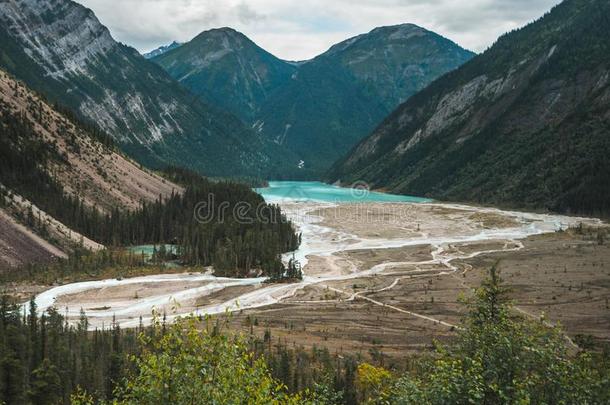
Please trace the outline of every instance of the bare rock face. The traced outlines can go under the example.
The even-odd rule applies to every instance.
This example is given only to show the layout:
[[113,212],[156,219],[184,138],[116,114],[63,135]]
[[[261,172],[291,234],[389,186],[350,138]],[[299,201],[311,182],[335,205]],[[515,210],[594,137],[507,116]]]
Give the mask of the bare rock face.
[[[7,30],[25,46],[24,51],[38,64],[43,67],[48,76],[57,79],[65,78],[71,74],[88,74],[88,64],[94,62],[96,58],[103,58],[118,45],[112,38],[107,29],[101,24],[90,10],[82,7],[73,7],[70,3],[62,2],[51,2],[43,0],[19,0],[0,3],[0,17]],[[62,16],[55,19],[51,16]]]
[[372,133],[331,169],[327,179],[347,181],[364,180],[377,187],[399,192],[436,198],[599,215],[606,215],[610,206],[610,181],[604,173],[610,173],[609,159],[603,157],[610,152],[610,139],[607,135],[610,119],[608,73],[610,69],[610,27],[605,19],[610,7],[607,2],[595,0],[566,0],[538,21],[502,37],[488,50],[454,71],[442,77],[399,107]]
[[142,54],[146,59],[150,59],[161,55],[172,50],[181,46],[183,44],[176,41],[173,41],[171,44],[165,45],[157,48],[147,53]]
[[178,164],[212,175],[264,175],[269,165],[269,148],[235,117],[207,105],[184,89],[165,72],[146,60],[135,50],[114,41],[106,27],[100,23],[91,10],[69,0],[8,0],[0,2],[0,66],[52,101],[68,107],[94,123],[120,143],[124,149],[143,163],[154,166]]

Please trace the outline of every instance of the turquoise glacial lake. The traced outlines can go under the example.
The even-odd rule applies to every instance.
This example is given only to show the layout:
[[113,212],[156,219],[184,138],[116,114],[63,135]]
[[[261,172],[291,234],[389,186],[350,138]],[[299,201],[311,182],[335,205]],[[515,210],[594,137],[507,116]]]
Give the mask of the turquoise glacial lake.
[[398,195],[372,191],[367,190],[366,187],[348,188],[331,185],[320,182],[298,181],[270,181],[268,187],[254,189],[255,191],[262,195],[267,202],[300,201],[341,203],[400,202],[408,202],[413,203],[430,202],[430,199],[423,198],[404,195]]
[[[143,255],[147,258],[151,258],[155,249],[158,251],[161,245],[141,245],[135,246],[128,247],[128,250],[135,254],[139,255]],[[165,246],[166,252],[174,254],[178,254],[178,246],[176,245],[166,244]]]

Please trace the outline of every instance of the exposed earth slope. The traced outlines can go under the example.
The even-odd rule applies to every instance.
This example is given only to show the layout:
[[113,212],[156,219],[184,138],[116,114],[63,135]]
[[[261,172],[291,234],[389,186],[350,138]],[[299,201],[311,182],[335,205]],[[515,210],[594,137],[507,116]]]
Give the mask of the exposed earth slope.
[[38,206],[61,210],[71,208],[61,205],[64,196],[105,213],[115,209],[134,209],[144,202],[152,202],[159,198],[182,192],[181,187],[142,168],[118,152],[109,139],[56,110],[34,93],[4,72],[0,70],[0,208],[1,212],[0,263],[11,266],[33,262],[47,261],[53,257],[62,257],[74,245],[80,244],[91,249],[100,249],[100,245],[81,236]]

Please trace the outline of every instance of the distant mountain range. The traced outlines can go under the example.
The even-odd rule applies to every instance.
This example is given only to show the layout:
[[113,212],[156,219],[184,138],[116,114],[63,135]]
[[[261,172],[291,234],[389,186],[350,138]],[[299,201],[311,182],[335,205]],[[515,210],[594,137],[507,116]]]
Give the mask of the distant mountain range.
[[151,59],[203,100],[226,109],[239,117],[265,138],[285,147],[305,162],[304,166],[318,172],[326,168],[377,125],[394,108],[439,76],[459,66],[474,55],[441,36],[411,24],[378,28],[369,33],[352,38],[334,46],[325,53],[311,60],[298,63],[283,61],[258,46],[241,33],[229,28],[216,29],[204,32],[182,46]]
[[168,163],[186,166],[211,176],[267,176],[272,173],[278,155],[288,156],[277,151],[277,145],[267,141],[248,128],[236,117],[216,107],[203,103],[156,65],[147,61],[133,49],[114,41],[109,32],[97,19],[91,10],[69,0],[10,0],[0,2],[0,66],[35,90],[45,95],[50,101],[59,103],[73,110],[108,133],[129,153],[141,162],[153,167],[163,166]]
[[111,135],[127,153],[150,167],[162,167],[168,164],[187,166],[209,176],[270,178],[287,177],[316,177],[371,130],[399,103],[440,75],[460,65],[473,55],[448,40],[413,25],[380,28],[337,45],[321,56],[302,63],[285,62],[266,52],[240,33],[227,28],[207,31],[185,44],[172,43],[145,55],[168,72],[151,63],[133,49],[115,41],[91,10],[69,0],[7,0],[0,3],[0,67],[55,103],[65,106]]
[[253,122],[256,118],[260,107],[274,90],[288,82],[297,69],[295,66],[277,58],[256,45],[244,35],[230,28],[222,28],[203,32],[187,43],[173,50],[151,59],[165,69],[169,74],[202,99],[212,104],[217,105],[236,115],[246,122]]
[[147,53],[142,54],[146,59],[150,59],[154,57],[159,56],[182,45],[182,44],[174,40],[171,44],[159,47]]
[[280,60],[230,27],[205,31],[187,43],[166,45],[148,55],[150,62],[133,49],[115,41],[90,10],[70,0],[7,0],[0,2],[0,67],[64,111],[71,111],[103,137],[108,133],[126,153],[149,167],[158,168],[171,164],[191,168],[209,176],[267,178],[310,178],[320,176],[334,163],[325,180],[348,183],[361,179],[380,189],[441,199],[599,215],[610,213],[610,136],[610,4],[601,0],[565,0],[540,20],[501,37],[489,50],[477,56],[442,37],[412,24],[382,27],[339,43],[314,59],[297,63]]
[[598,215],[610,214],[610,10],[608,0],[566,0],[538,21],[503,36],[488,50],[454,71],[442,77],[408,100],[389,116],[378,128],[332,168],[326,179],[349,183],[356,180],[367,181],[374,187],[396,192],[445,199],[526,208],[543,208],[557,211]]

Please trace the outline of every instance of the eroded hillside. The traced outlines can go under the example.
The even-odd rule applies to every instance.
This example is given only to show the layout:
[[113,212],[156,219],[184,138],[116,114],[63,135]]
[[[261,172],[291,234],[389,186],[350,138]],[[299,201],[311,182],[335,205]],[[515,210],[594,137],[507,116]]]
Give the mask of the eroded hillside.
[[9,266],[49,260],[53,257],[64,257],[73,245],[79,245],[91,249],[100,249],[101,245],[82,236],[40,207],[52,208],[61,203],[61,195],[76,205],[82,204],[105,214],[115,209],[130,210],[139,207],[142,202],[150,202],[181,192],[183,188],[144,169],[119,153],[109,140],[92,128],[88,128],[54,108],[22,84],[10,77],[7,73],[0,71],[0,142],[2,146],[2,162],[0,166],[0,183],[2,187],[2,214],[0,245],[0,263]]

